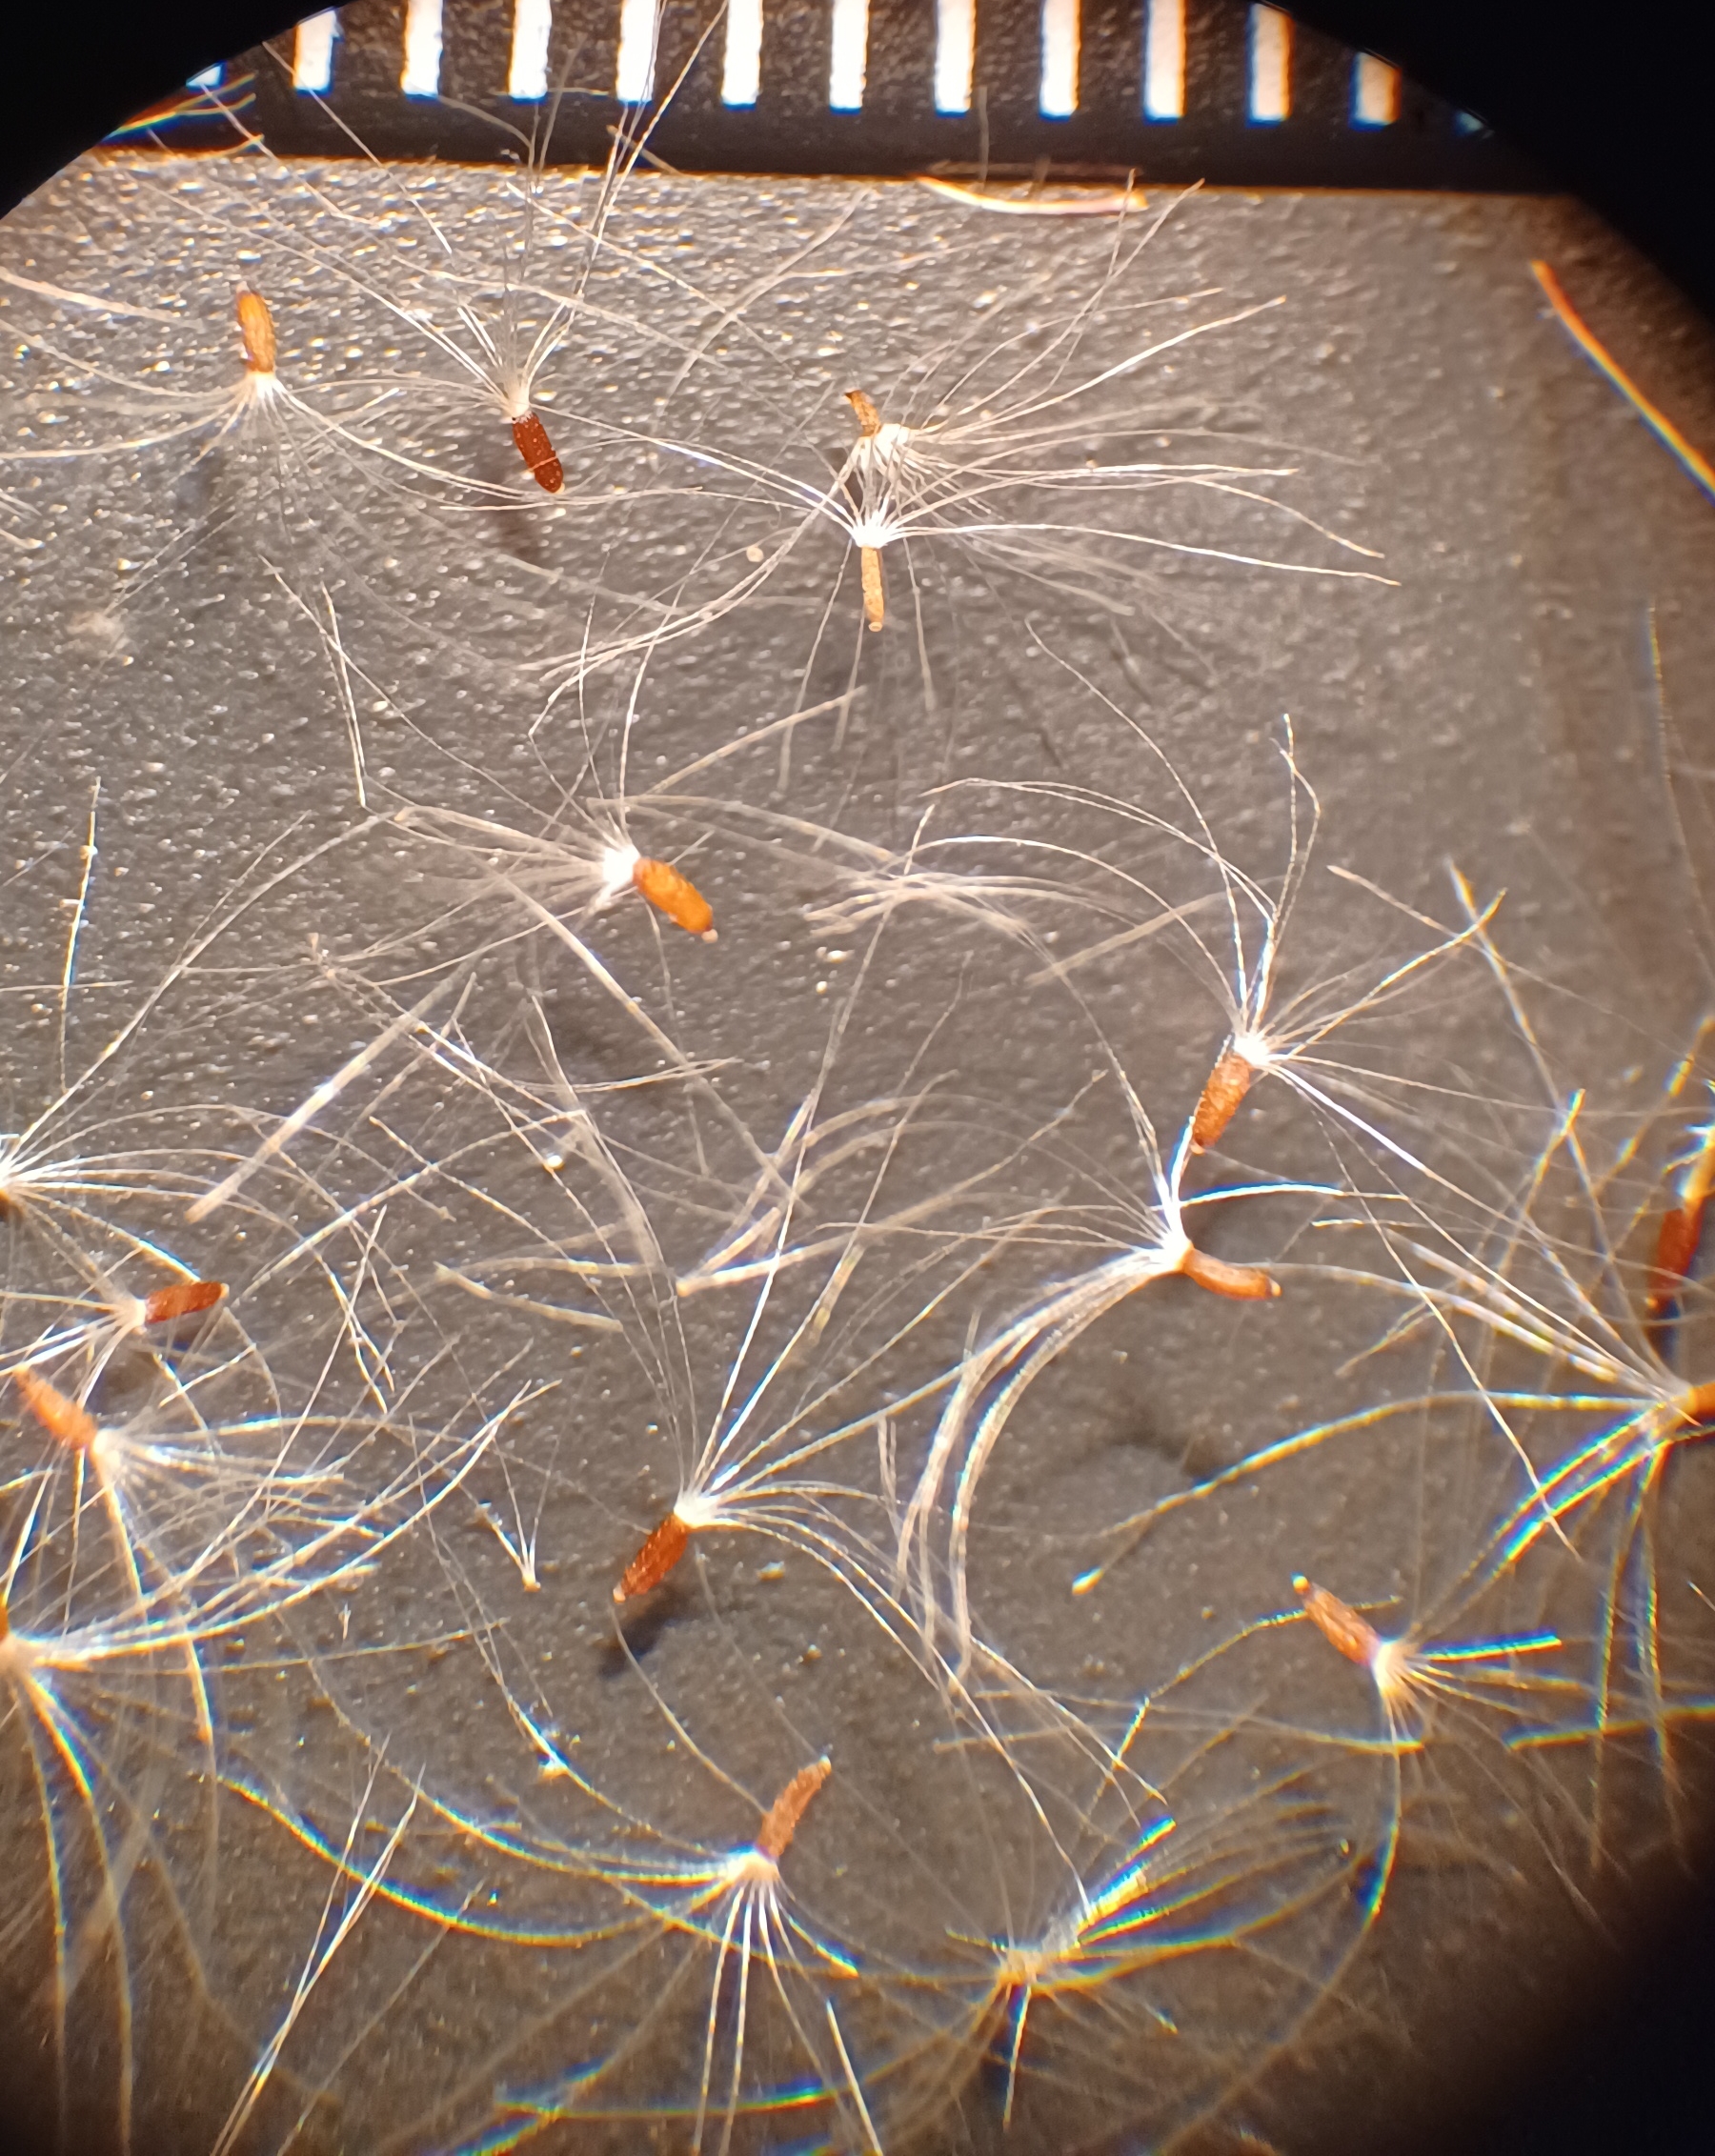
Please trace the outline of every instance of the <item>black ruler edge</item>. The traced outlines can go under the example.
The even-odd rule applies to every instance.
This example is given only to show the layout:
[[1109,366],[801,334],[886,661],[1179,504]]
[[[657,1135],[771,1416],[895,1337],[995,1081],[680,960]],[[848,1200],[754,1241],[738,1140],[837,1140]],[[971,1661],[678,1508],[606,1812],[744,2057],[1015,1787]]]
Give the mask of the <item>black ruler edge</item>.
[[1715,8],[1669,0],[1294,0],[1293,15],[1337,40],[1383,54],[1414,81],[1463,110],[1476,113],[1566,191],[1579,195],[1649,256],[1715,322],[1715,231],[1708,209],[1715,139],[1709,106],[1715,84]]

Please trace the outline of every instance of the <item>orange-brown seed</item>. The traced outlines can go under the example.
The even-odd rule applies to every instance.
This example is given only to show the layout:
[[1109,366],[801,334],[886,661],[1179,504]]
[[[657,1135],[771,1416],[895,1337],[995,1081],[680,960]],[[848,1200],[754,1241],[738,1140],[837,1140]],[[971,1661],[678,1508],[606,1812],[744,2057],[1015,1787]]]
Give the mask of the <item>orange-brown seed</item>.
[[141,1320],[145,1325],[168,1322],[205,1311],[223,1300],[228,1292],[225,1283],[212,1280],[192,1280],[155,1291],[143,1300]]
[[759,1854],[777,1864],[791,1842],[807,1806],[832,1773],[831,1761],[824,1757],[796,1773],[765,1814],[753,1844]]
[[72,1449],[84,1449],[92,1444],[98,1434],[98,1426],[88,1411],[31,1370],[22,1368],[12,1372],[13,1380],[32,1415],[52,1437]]
[[865,392],[854,389],[844,393],[847,401],[851,404],[859,426],[860,438],[868,438],[878,433],[883,423],[878,409]]
[[245,352],[247,368],[251,373],[273,374],[276,362],[276,337],[273,320],[266,301],[256,292],[244,288],[237,292],[235,303],[236,314]]
[[540,487],[551,493],[559,493],[563,484],[563,469],[541,419],[535,412],[512,421],[513,437],[524,462]]
[[709,941],[716,940],[713,909],[690,879],[670,864],[656,858],[640,857],[632,871],[633,884],[652,905],[681,928]]
[[862,547],[860,551],[861,584],[867,630],[874,632],[881,630],[885,623],[885,594],[880,551],[873,547]]
[[1261,1267],[1235,1265],[1213,1257],[1192,1246],[1187,1251],[1180,1268],[1184,1275],[1205,1290],[1232,1300],[1266,1300],[1279,1297],[1281,1292],[1280,1282]]
[[616,1604],[650,1591],[676,1566],[687,1548],[691,1532],[676,1513],[672,1513],[648,1536],[612,1592]]
[[1697,1427],[1715,1423],[1715,1382],[1706,1382],[1690,1388],[1680,1399],[1678,1404],[1681,1418],[1685,1423]]
[[1673,1305],[1696,1258],[1701,1240],[1703,1203],[1692,1206],[1674,1206],[1664,1215],[1659,1229],[1655,1253],[1645,1295],[1645,1311],[1652,1318],[1660,1317]]
[[1300,1575],[1294,1577],[1293,1587],[1302,1600],[1306,1613],[1331,1644],[1345,1658],[1361,1666],[1371,1667],[1382,1643],[1376,1629],[1342,1600]]
[[1192,1154],[1200,1154],[1220,1139],[1247,1093],[1256,1074],[1254,1066],[1231,1048],[1221,1055],[1204,1086],[1194,1114],[1190,1145]]

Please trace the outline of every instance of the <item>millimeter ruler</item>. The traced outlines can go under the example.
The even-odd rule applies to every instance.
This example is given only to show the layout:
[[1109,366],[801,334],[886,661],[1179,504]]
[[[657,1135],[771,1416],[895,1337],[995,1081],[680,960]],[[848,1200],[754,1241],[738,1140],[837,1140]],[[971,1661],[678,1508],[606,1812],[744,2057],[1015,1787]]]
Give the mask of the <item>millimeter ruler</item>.
[[1481,123],[1406,80],[1381,57],[1350,50],[1274,7],[1239,0],[359,0],[306,17],[292,33],[199,79],[202,98],[146,130],[164,140],[218,130],[212,103],[228,100],[277,153],[490,161],[514,152],[521,131],[548,163],[602,162],[623,113],[650,114],[649,155],[675,169],[796,172],[1115,173],[1215,184],[1529,190],[1544,184],[1534,167]]

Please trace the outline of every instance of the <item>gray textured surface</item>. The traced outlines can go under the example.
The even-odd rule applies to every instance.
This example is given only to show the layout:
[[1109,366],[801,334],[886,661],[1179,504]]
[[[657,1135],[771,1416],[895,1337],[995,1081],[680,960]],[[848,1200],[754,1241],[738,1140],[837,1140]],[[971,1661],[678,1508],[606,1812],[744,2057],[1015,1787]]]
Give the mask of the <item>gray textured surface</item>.
[[[1168,562],[1111,617],[1002,574],[918,561],[920,644],[895,583],[895,621],[866,647],[849,572],[807,686],[799,687],[839,548],[823,533],[804,544],[756,604],[663,649],[643,682],[633,752],[670,763],[837,692],[863,669],[845,740],[807,720],[782,799],[773,739],[725,767],[738,796],[898,844],[938,782],[1039,776],[1146,799],[1157,779],[1139,750],[1031,635],[1142,718],[1196,792],[1225,847],[1260,876],[1283,863],[1283,783],[1274,750],[1281,713],[1324,806],[1319,855],[1450,919],[1455,859],[1485,897],[1502,888],[1508,957],[1552,985],[1532,1001],[1563,1082],[1609,1149],[1648,1112],[1705,1001],[1709,959],[1662,773],[1650,622],[1695,802],[1710,615],[1711,512],[1542,314],[1527,258],[1544,253],[1689,434],[1715,440],[1705,334],[1666,291],[1575,207],[1547,200],[1207,193],[1182,205],[1091,327],[1092,360],[1127,349],[1122,304],[1210,289],[1286,304],[1189,348],[1151,397],[1259,462],[1290,465],[1302,511],[1377,550],[1395,587]],[[615,591],[659,592],[772,515],[682,484],[673,458],[566,450],[572,491],[627,485],[621,506],[514,505],[428,513],[297,442],[246,441],[198,460],[185,446],[14,467],[12,529],[40,549],[7,562],[6,853],[10,985],[55,977],[77,843],[101,781],[99,875],[80,956],[79,1038],[95,1048],[214,897],[263,849],[305,850],[353,821],[346,735],[327,654],[289,593],[333,597],[361,685],[376,798],[525,820],[581,762],[569,703],[526,745],[556,655]],[[1033,1675],[1115,1711],[1195,1655],[1210,1637],[1281,1604],[1298,1567],[1362,1569],[1401,1589],[1456,1573],[1494,1461],[1468,1432],[1315,1454],[1301,1476],[1252,1484],[1220,1519],[1180,1517],[1095,1597],[1066,1592],[1106,1523],[1306,1421],[1422,1381],[1408,1352],[1335,1373],[1388,1322],[1387,1305],[1292,1274],[1310,1207],[1281,1202],[1210,1239],[1237,1259],[1282,1253],[1288,1293],[1267,1308],[1213,1304],[1180,1283],[1132,1299],[1047,1373],[996,1459],[979,1516],[972,1578],[988,1636]],[[494,1220],[478,1205],[390,1203],[386,1233],[400,1275],[456,1345],[428,1400],[451,1417],[474,1387],[492,1408],[524,1374],[555,1378],[571,1416],[533,1407],[514,1448],[525,1482],[539,1474],[543,1591],[476,1521],[410,1545],[352,1601],[306,1617],[291,1650],[327,1658],[315,1680],[233,1655],[226,1711],[236,1753],[339,1833],[361,1783],[323,1691],[378,1737],[397,1773],[487,1817],[519,1808],[575,1838],[590,1825],[577,1798],[538,1776],[477,1643],[637,1808],[716,1844],[754,1816],[678,1754],[636,1670],[614,1645],[609,1587],[676,1471],[648,1395],[593,1341],[575,1376],[541,1327],[477,1324],[435,1267],[492,1259]],[[1099,286],[1111,236],[1101,223],[1017,221],[834,184],[639,183],[600,288],[614,318],[562,367],[555,401],[699,430],[823,478],[851,438],[840,393],[855,380],[892,410],[922,352],[979,348]],[[415,436],[451,469],[514,478],[503,422],[471,414],[425,380],[449,372],[373,305],[369,289],[404,289],[423,235],[397,173],[110,161],[66,176],[7,223],[0,262],[24,275],[158,309],[173,325],[59,307],[8,287],[8,435],[19,412],[59,412],[88,445],[139,433],[136,384],[169,352],[175,382],[232,378],[231,287],[240,273],[269,295],[285,354],[338,395],[392,343]],[[974,1832],[958,1750],[922,1740],[932,1718],[861,1611],[799,1560],[714,1539],[701,1578],[635,1630],[649,1682],[762,1803],[826,1745],[837,1773],[794,1852],[792,1883],[821,1912],[920,1964],[937,1942],[1040,1921],[1028,1830],[999,1798]],[[1235,2109],[1284,2149],[1374,2147],[1544,2009],[1596,1954],[1557,1871],[1618,1911],[1686,1822],[1648,1772],[1588,1871],[1592,1797],[1584,1754],[1516,1788],[1456,1743],[1437,1758],[1383,1918],[1337,2002]],[[597,2011],[566,1957],[454,1939],[370,2028],[422,1941],[377,1909],[297,2041],[307,2084],[333,2071],[347,2044],[330,2138],[372,2146],[468,2076],[470,2087],[537,2085],[615,2041],[660,1979],[622,1961]],[[304,957],[311,933],[340,958],[396,937],[401,977],[443,891],[385,831],[340,846],[246,917],[190,1019],[171,1018],[113,1065],[111,1096],[237,1103],[279,1115],[366,1035],[366,1011]],[[787,856],[737,815],[705,828],[694,856],[720,942],[659,944],[640,909],[602,917],[603,950],[767,1144],[813,1080],[839,968],[802,911],[827,893],[817,858]],[[925,1063],[957,1103],[900,1176],[979,1163],[993,1152],[999,1100],[1021,1127],[1066,1106],[1092,1065],[1089,1039],[1005,945],[906,914],[872,973],[830,1104],[854,1105],[902,1081],[962,981]],[[235,2062],[276,2015],[323,1889],[239,1813],[213,1865],[196,1859],[201,1940]],[[1085,2122],[1175,2117],[1174,2076],[1200,2044],[1214,2086],[1257,2064],[1255,2038],[1281,1999],[1205,2001],[1171,2065],[1144,2047],[1142,2015],[1067,2014]],[[1224,1021],[1173,962],[1093,969],[1089,1006],[1165,1132],[1194,1101]],[[321,1199],[354,1204],[408,1146],[483,1148],[491,1126],[432,1080],[353,1098],[313,1157]],[[537,969],[546,1008],[581,1083],[637,1065],[635,1035],[553,950],[493,953],[467,1019],[521,1069],[516,982]],[[618,1097],[622,1138],[670,1163],[656,1178],[677,1251],[694,1256],[749,1170],[717,1113]],[[1529,1097],[1518,1042],[1463,976],[1377,1035],[1493,1102]],[[232,2091],[189,2093],[173,2049],[184,2029],[149,1969],[147,2130],[160,2146],[203,2146]],[[1403,945],[1396,916],[1324,875],[1294,928],[1309,977]],[[1236,1127],[1227,1170],[1326,1174],[1315,1122],[1264,1091]],[[488,171],[414,174],[488,278],[510,215]],[[1434,1142],[1522,1178],[1527,1118],[1501,1107],[1430,1117]],[[1707,1577],[1706,1461],[1676,1461],[1664,1575]],[[1136,1155],[1110,1083],[1067,1131],[1065,1156],[1135,1179]],[[978,826],[1090,844],[1091,822],[997,793],[957,797]],[[1065,1251],[1014,1251],[947,1319],[945,1353]],[[1297,560],[1339,557],[1245,509],[1171,505],[1188,536],[1282,540]],[[976,2074],[925,2146],[999,2146],[994,2075]],[[54,1000],[12,1029],[4,1081],[25,1098],[52,1064]],[[684,1304],[698,1372],[721,1367],[743,1312],[729,1295]],[[473,1153],[472,1182],[542,1215],[542,1177],[498,1147]],[[311,1352],[313,1317],[274,1302],[252,1317],[287,1361]],[[1301,1710],[1339,1720],[1344,1669],[1307,1658]],[[491,2064],[538,2007],[572,2002],[523,2065]],[[603,759],[630,675],[610,670],[588,687]],[[1053,2087],[1016,2124],[1010,2146],[1057,2146]],[[749,296],[667,405],[688,339]],[[459,1883],[482,1870],[430,1836],[420,1864]],[[956,1991],[926,1986],[910,2014],[951,2026]],[[1063,1168],[1017,1170],[1014,1201],[1039,1198]],[[846,218],[782,283],[757,282]],[[694,292],[635,266],[670,259]]]

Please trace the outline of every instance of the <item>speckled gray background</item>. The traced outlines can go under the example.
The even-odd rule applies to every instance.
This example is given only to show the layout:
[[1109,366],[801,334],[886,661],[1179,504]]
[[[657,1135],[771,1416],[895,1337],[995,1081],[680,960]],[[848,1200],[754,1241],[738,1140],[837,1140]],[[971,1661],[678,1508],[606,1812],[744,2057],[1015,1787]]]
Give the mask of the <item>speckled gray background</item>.
[[[1644,1114],[1706,1000],[1711,950],[1668,805],[1649,625],[1694,796],[1708,737],[1715,513],[1545,317],[1527,262],[1550,258],[1592,322],[1694,439],[1715,441],[1710,338],[1661,281],[1574,205],[1553,199],[1208,192],[1181,204],[1131,275],[1140,289],[1286,303],[1197,347],[1152,393],[1297,475],[1289,498],[1378,552],[1394,587],[1166,565],[1150,605],[1113,624],[1040,592],[928,582],[929,709],[916,644],[891,630],[840,752],[801,733],[790,807],[897,843],[926,783],[1044,772],[1123,792],[1140,783],[1107,719],[1029,633],[1142,718],[1259,874],[1280,865],[1280,715],[1326,813],[1319,852],[1445,920],[1449,859],[1503,904],[1506,951],[1538,976],[1557,1070],[1612,1132]],[[575,529],[474,517],[436,528],[434,559],[373,558],[380,523],[354,531],[236,454],[201,463],[140,453],[5,477],[38,551],[7,557],[1,764],[9,859],[77,844],[98,777],[104,869],[84,969],[141,978],[191,928],[210,894],[300,815],[302,847],[351,819],[346,735],[326,655],[271,570],[303,592],[333,576],[355,654],[445,756],[383,713],[368,741],[372,772],[473,813],[497,814],[534,783],[517,748],[542,690],[507,664],[574,641],[585,569]],[[1443,1562],[1443,1492],[1403,1503],[1386,1445],[1331,1453],[1255,1521],[1187,1534],[1082,1602],[1065,1592],[1102,1525],[1283,1429],[1409,1379],[1373,1365],[1329,1378],[1386,1320],[1302,1285],[1267,1309],[1226,1308],[1175,1288],[1109,1317],[1036,1387],[987,1484],[972,1562],[999,1646],[1053,1682],[1100,1693],[1191,1653],[1211,1610],[1235,1623],[1284,1596],[1259,1568],[1390,1550],[1401,1575]],[[1560,1855],[1454,1762],[1342,1993],[1211,2132],[1295,2151],[1384,2148],[1456,2078],[1467,2088],[1584,1982],[1604,1949],[1552,1877]],[[842,453],[850,380],[884,394],[921,347],[964,336],[982,294],[1100,275],[1101,227],[981,218],[915,190],[651,177],[637,182],[628,237],[668,249],[704,294],[738,293],[849,210],[849,221],[765,301],[767,350],[706,371],[686,389],[757,444]],[[171,344],[181,374],[231,366],[230,285],[252,275],[297,336],[362,334],[362,300],[293,252],[295,218],[373,218],[396,182],[387,170],[314,169],[324,203],[304,211],[292,170],[245,177],[212,210],[191,163],[111,158],[64,176],[6,223],[0,265],[186,314]],[[649,1640],[662,1684],[702,1685],[729,1772],[767,1798],[787,1726],[864,1763],[884,1808],[839,1826],[872,1909],[887,1903],[889,1863],[958,1845],[959,1823],[889,1749],[894,1694],[863,1661],[868,1621],[818,1580],[757,1585],[758,1557],[718,1551],[718,1640],[700,1639],[693,1594]],[[579,1702],[621,1699],[606,1603],[615,1563],[672,1490],[671,1462],[596,1466],[546,1521],[544,1593],[528,1599],[480,1533],[461,1577],[544,1683],[620,1781],[652,1776],[647,1710]],[[754,875],[739,843],[698,856],[722,941],[670,963],[676,1007],[701,1046],[737,1058],[757,1132],[779,1129],[820,1056],[830,972],[791,872]],[[664,657],[645,701],[676,756],[795,703],[826,561]],[[409,2120],[436,2054],[480,2060],[548,1979],[498,1950],[434,1964],[416,2009],[377,2025],[340,2140]],[[211,1035],[170,1041],[165,1084],[222,1088],[284,1112],[327,1072],[321,1043],[351,1016],[262,982],[237,992]],[[1087,1053],[990,953],[942,1046],[972,1090],[1051,1115],[1087,1078]],[[1092,1007],[1168,1131],[1188,1112],[1221,1020],[1163,972],[1089,982]],[[292,1875],[238,1827],[222,1862],[213,1965],[262,2026],[294,1953]],[[954,939],[907,933],[840,1065],[854,1098],[890,1083],[944,997]],[[416,926],[406,889],[356,846],[257,931],[243,961],[298,955],[307,930],[373,938]],[[430,1744],[450,1785],[494,1792],[495,1716],[468,1656],[462,1693],[382,1687],[394,1765]],[[125,375],[141,372],[161,325],[69,314],[0,287],[9,345],[42,327]],[[1453,995],[1417,1018],[1480,1093],[1505,1094],[1518,1058],[1488,1009]],[[336,1967],[321,2071],[404,1964],[379,1923],[373,1964]],[[1637,1797],[1634,1876],[1598,1893],[1615,1930],[1673,1858],[1661,1792]],[[1322,878],[1305,896],[1305,945],[1361,953],[1395,933]],[[1315,1135],[1264,1098],[1233,1144],[1236,1164],[1316,1170]],[[1708,1575],[1706,1463],[1687,1459],[1672,1487],[1673,1564]],[[409,1557],[370,1615],[377,1639],[423,1638],[446,1622]],[[71,870],[62,862],[7,925],[10,963],[36,972]],[[150,2146],[203,2146],[231,2096],[196,2092],[190,2065],[182,2118],[159,2099]],[[979,2075],[925,2146],[1001,2146],[997,2106]],[[665,582],[676,532],[634,524],[614,537],[639,590]],[[258,1754],[289,1759],[301,1729],[293,1705],[243,1708]],[[434,178],[448,218],[469,218],[497,186],[491,171],[448,168]],[[823,652],[810,695],[843,686],[850,637]],[[671,339],[678,304],[670,289],[631,299]],[[721,1671],[758,1664],[778,1716],[746,1708],[753,1678]],[[1039,2112],[1005,2146],[1055,2146]],[[596,1014],[590,1054],[626,1052]]]

